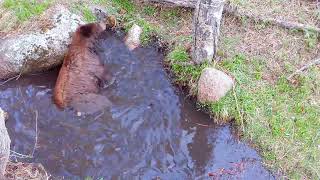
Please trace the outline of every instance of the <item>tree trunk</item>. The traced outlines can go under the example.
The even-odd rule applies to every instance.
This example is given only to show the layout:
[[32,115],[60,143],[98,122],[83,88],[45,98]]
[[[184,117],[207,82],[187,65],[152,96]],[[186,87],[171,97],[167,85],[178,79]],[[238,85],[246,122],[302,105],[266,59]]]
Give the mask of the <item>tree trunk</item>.
[[218,41],[220,32],[220,24],[222,16],[223,8],[224,4],[224,0],[199,0],[196,6],[194,18],[194,29],[193,60],[195,63],[200,64],[206,61],[206,60],[211,61],[216,54],[218,45]]
[[0,178],[3,178],[3,176],[5,172],[6,166],[9,159],[10,149],[10,138],[8,134],[7,130],[5,126],[5,115],[4,111],[0,108]]
[[150,2],[154,2],[163,3],[175,6],[179,6],[186,7],[195,8],[194,23],[194,31],[193,54],[193,60],[196,64],[200,64],[206,61],[206,60],[211,61],[215,55],[217,51],[218,40],[220,31],[220,25],[224,4],[224,0],[147,0]]

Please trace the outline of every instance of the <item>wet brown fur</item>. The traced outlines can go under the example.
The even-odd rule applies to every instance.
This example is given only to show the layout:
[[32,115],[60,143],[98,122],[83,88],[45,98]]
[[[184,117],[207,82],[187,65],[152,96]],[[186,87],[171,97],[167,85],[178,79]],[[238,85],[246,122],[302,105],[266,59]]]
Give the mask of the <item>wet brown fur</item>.
[[74,34],[68,51],[64,59],[63,64],[60,70],[59,74],[54,91],[54,101],[57,106],[61,108],[67,107],[79,99],[83,96],[87,94],[93,93],[95,94],[99,92],[102,81],[104,81],[105,71],[104,65],[100,60],[97,54],[93,51],[95,42],[99,34],[105,30],[100,24],[96,23],[91,23],[79,27]]

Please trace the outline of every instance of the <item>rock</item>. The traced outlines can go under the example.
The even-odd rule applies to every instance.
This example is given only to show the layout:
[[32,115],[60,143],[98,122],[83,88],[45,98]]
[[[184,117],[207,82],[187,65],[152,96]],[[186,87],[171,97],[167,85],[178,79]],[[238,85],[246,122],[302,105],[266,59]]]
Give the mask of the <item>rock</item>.
[[10,151],[10,142],[11,144],[10,138],[7,131],[5,124],[5,119],[6,115],[4,111],[0,108],[0,178],[4,175],[7,163],[8,163]]
[[211,102],[216,102],[221,98],[225,96],[228,91],[232,88],[234,84],[233,79],[223,72],[218,70],[214,68],[205,68],[202,72],[198,84],[198,101],[202,103]]
[[142,28],[139,26],[135,24],[130,28],[130,30],[128,32],[127,37],[126,35],[125,43],[130,50],[134,50],[136,48],[140,45],[140,36],[142,32]]
[[104,21],[107,17],[109,13],[108,13],[106,8],[103,6],[95,4],[90,4],[88,7],[91,12],[93,12],[93,13],[96,17],[98,19],[95,19],[99,22]]
[[61,5],[50,7],[41,17],[37,18],[37,21],[30,22],[30,28],[33,31],[27,32],[27,28],[22,30],[17,30],[18,33],[9,34],[4,37],[0,37],[0,79],[8,78],[20,74],[26,74],[26,73],[43,71],[49,69],[62,63],[64,54],[71,39],[71,35],[80,24],[84,24],[80,16],[71,13],[68,9]]

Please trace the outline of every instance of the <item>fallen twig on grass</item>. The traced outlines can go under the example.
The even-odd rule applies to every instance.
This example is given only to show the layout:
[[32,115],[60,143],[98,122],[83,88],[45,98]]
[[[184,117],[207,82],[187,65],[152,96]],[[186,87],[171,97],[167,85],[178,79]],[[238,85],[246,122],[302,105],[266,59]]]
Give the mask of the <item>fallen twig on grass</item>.
[[289,76],[287,78],[288,81],[291,81],[292,78],[297,75],[308,69],[313,66],[318,65],[320,64],[320,58],[318,58],[313,61],[303,66],[299,69],[293,73]]
[[236,107],[237,111],[238,111],[241,123],[241,127],[243,132],[245,132],[244,121],[243,114],[241,112],[240,107],[238,101],[238,100],[235,89],[235,85],[234,84],[232,91],[233,91],[233,95],[235,99]]

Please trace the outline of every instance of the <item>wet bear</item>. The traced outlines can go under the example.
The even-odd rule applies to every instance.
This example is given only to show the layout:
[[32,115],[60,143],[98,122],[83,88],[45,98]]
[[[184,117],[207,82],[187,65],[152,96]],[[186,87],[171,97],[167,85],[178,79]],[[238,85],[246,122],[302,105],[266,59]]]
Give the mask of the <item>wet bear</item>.
[[106,79],[106,68],[95,51],[95,44],[99,35],[105,30],[110,28],[114,25],[112,21],[109,17],[107,23],[92,23],[80,26],[73,35],[71,43],[66,54],[55,85],[53,98],[56,105],[61,108],[71,107],[78,111],[91,113],[94,111],[101,109],[111,104],[110,103],[107,98],[98,94]]

